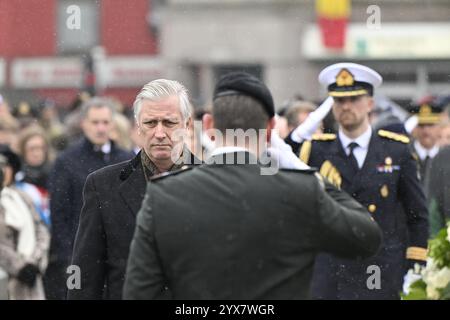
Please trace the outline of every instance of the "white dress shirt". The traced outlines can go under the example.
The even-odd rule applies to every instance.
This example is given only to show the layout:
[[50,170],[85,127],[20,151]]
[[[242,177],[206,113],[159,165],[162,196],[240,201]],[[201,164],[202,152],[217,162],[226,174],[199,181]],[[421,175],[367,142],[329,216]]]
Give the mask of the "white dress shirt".
[[424,161],[427,156],[431,159],[433,159],[439,151],[439,147],[436,145],[431,148],[432,149],[427,149],[422,146],[419,141],[416,140],[414,143],[414,147],[421,161]]
[[358,147],[355,147],[353,153],[357,161],[359,169],[360,167],[361,169],[364,163],[367,154],[372,132],[370,125],[367,130],[361,135],[357,139],[352,139],[345,135],[340,128],[338,135],[347,156],[350,155],[351,151],[349,147],[350,143],[354,142],[358,144]]
[[230,146],[226,146],[222,147],[218,147],[213,150],[211,154],[211,157],[218,155],[227,153],[244,152],[250,152],[250,151],[242,147]]

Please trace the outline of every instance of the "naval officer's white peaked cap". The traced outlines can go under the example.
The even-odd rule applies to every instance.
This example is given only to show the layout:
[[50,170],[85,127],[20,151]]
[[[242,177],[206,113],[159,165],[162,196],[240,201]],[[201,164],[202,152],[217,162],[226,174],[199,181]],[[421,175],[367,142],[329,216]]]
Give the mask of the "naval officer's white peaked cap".
[[319,75],[319,82],[328,89],[330,96],[338,97],[343,96],[353,96],[365,94],[373,95],[373,89],[381,85],[382,81],[381,75],[369,67],[354,63],[338,63],[329,66],[322,70]]

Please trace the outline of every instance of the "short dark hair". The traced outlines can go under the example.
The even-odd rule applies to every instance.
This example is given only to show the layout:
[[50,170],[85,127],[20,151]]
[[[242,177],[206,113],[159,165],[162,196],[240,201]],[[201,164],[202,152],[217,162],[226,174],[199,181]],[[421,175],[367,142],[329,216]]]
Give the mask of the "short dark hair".
[[212,113],[215,125],[215,128],[225,134],[226,129],[241,129],[245,131],[249,129],[265,129],[269,120],[269,116],[262,105],[255,99],[249,96],[236,94],[238,95],[229,95],[217,98],[213,101],[213,111]]

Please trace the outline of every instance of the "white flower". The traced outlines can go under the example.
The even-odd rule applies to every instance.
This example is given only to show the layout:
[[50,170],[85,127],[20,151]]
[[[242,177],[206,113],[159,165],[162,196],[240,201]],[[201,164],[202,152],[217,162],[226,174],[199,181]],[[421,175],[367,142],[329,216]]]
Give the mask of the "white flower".
[[432,262],[429,269],[427,263],[427,269],[423,273],[423,280],[427,285],[427,296],[431,299],[439,299],[439,293],[437,289],[445,288],[450,281],[450,268],[446,267],[439,270],[430,268],[435,267],[434,263]]
[[438,270],[438,268],[433,258],[429,257],[428,257],[426,261],[426,266],[421,272],[423,276],[427,273],[429,273],[434,272]]
[[428,298],[434,300],[438,300],[440,296],[438,291],[433,287],[429,285],[427,285],[426,292]]

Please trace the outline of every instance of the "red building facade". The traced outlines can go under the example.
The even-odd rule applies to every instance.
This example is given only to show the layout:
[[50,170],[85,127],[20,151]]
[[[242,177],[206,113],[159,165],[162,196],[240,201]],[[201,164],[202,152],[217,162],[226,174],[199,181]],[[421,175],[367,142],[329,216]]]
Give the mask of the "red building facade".
[[[95,74],[97,94],[113,96],[129,105],[142,85],[153,77],[159,76],[160,72],[157,55],[157,42],[154,38],[147,18],[150,12],[150,0],[101,0],[97,2],[88,0],[0,0],[0,92],[14,93],[15,91],[26,92],[37,99],[47,97],[52,98],[60,105],[68,104],[86,85],[87,57],[92,56],[94,47],[101,48],[102,56],[94,59],[96,64],[93,69]],[[78,29],[71,30],[70,21],[79,21]],[[135,64],[136,59],[144,63]],[[73,41],[78,38],[80,42]]]

